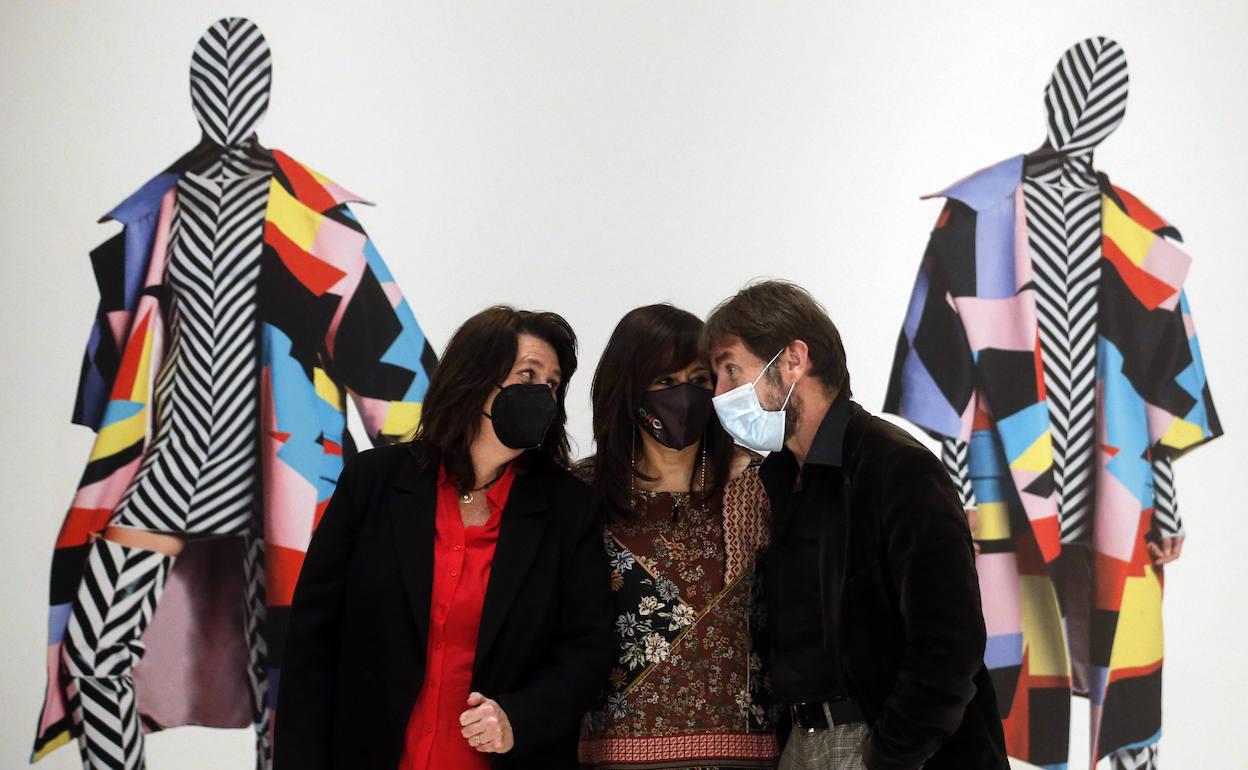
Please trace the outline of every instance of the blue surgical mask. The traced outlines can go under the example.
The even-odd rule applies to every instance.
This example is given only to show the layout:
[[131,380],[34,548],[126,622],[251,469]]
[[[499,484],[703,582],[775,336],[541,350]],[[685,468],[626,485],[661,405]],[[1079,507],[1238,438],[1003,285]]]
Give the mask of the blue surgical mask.
[[755,381],[743,385],[714,398],[713,405],[722,426],[734,439],[737,444],[757,452],[772,452],[781,450],[784,446],[786,418],[785,409],[793,393],[796,383],[792,385],[780,411],[767,411],[760,403],[756,389],[756,384],[784,350],[781,350],[769,361]]

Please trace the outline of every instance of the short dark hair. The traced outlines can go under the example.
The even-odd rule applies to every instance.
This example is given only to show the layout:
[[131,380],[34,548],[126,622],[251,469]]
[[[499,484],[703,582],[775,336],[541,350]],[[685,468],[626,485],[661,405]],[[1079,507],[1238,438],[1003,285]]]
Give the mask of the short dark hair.
[[799,338],[808,346],[812,374],[818,378],[830,393],[833,389],[847,397],[852,396],[851,383],[844,346],[839,332],[823,306],[804,288],[788,281],[768,280],[748,285],[712,311],[702,332],[701,345],[705,352],[728,336],[738,337],[750,352],[765,361]]
[[514,364],[520,335],[528,334],[550,343],[557,356],[562,378],[556,392],[558,410],[541,447],[526,451],[520,458],[521,466],[530,469],[568,468],[570,464],[570,445],[566,430],[566,396],[569,383],[577,367],[577,341],[574,331],[565,319],[556,313],[519,310],[508,306],[493,306],[471,317],[454,333],[432,375],[423,403],[421,419],[411,446],[422,470],[435,471],[443,464],[462,493],[478,486],[470,453],[471,445],[479,433],[484,406],[489,394],[507,378]]
[[[653,381],[663,375],[678,371],[699,360],[699,337],[704,324],[696,315],[667,304],[657,304],[637,308],[626,314],[616,326],[603,352],[592,382],[593,430],[597,453],[592,461],[592,485],[611,501],[613,513],[629,512],[633,506],[629,497],[633,478],[645,478],[633,466],[633,453],[640,434],[637,413],[644,395]],[[715,501],[728,481],[733,458],[733,442],[716,419],[711,418],[703,440],[706,452],[707,480],[701,495],[702,501]],[[700,465],[695,463],[694,474],[700,473]]]

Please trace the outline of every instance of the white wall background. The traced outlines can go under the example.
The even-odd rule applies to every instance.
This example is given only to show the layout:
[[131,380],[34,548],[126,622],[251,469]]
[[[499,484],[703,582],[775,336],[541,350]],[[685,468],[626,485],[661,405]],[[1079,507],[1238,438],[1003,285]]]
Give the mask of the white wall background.
[[[755,275],[788,277],[823,299],[846,339],[859,401],[878,410],[909,286],[939,205],[916,198],[995,160],[1036,147],[1043,137],[1041,93],[1059,53],[1079,38],[1104,33],[1123,43],[1131,64],[1132,88],[1127,121],[1099,152],[1097,163],[1181,228],[1195,262],[1188,282],[1214,393],[1230,435],[1178,463],[1178,481],[1191,542],[1168,576],[1164,762],[1168,768],[1246,768],[1244,517],[1242,482],[1248,369],[1231,341],[1244,333],[1245,134],[1248,6],[1210,0],[1174,2],[927,3],[564,2],[164,2],[46,3],[29,0],[0,8],[0,114],[5,224],[0,240],[0,350],[6,394],[0,405],[0,571],[5,589],[0,637],[0,767],[18,767],[28,752],[43,684],[46,580],[53,540],[90,446],[91,433],[69,423],[81,351],[97,298],[86,251],[113,231],[94,220],[199,138],[187,96],[188,53],[203,29],[222,15],[249,15],[265,30],[275,57],[273,102],[260,136],[380,205],[361,214],[437,348],[470,313],[499,301],[562,312],[582,336],[582,368],[573,385],[572,428],[583,452],[589,451],[588,378],[614,322],[631,307],[666,299],[701,314]],[[185,728],[149,740],[153,768],[243,768],[251,765],[249,732]],[[1072,757],[1086,756],[1086,709],[1076,709]],[[76,768],[76,752],[67,747],[44,762],[47,768]]]

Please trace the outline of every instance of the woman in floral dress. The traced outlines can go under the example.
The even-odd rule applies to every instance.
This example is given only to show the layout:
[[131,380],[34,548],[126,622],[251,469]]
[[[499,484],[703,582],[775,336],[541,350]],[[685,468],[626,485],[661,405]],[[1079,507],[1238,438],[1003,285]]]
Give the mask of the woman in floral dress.
[[617,655],[602,708],[586,717],[580,749],[582,764],[594,768],[774,768],[779,750],[765,711],[754,696],[761,689],[759,657],[751,653],[749,617],[752,569],[756,552],[767,543],[769,509],[753,457],[737,449],[713,416],[711,374],[697,347],[703,322],[691,314],[666,304],[634,309],[620,321],[605,350],[592,384],[593,418],[597,455],[583,464],[582,474],[614,504],[604,543],[611,561]]

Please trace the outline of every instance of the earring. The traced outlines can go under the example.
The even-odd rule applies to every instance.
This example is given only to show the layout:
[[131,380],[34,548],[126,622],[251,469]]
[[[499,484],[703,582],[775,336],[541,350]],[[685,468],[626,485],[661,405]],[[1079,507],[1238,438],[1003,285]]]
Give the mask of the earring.
[[634,428],[632,433],[631,448],[630,452],[631,456],[630,461],[630,489],[629,502],[630,508],[635,510],[636,506],[636,487],[635,483],[637,474],[636,467],[636,428]]
[[704,495],[706,494],[706,482],[707,452],[705,441],[704,439],[701,449],[701,455],[700,462],[701,466],[700,471],[700,487]]

